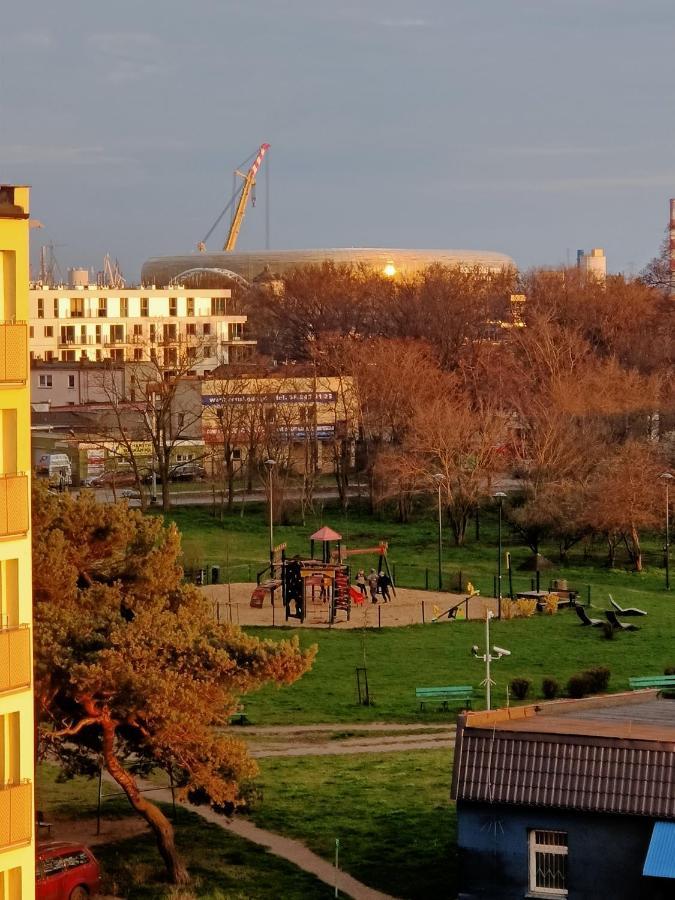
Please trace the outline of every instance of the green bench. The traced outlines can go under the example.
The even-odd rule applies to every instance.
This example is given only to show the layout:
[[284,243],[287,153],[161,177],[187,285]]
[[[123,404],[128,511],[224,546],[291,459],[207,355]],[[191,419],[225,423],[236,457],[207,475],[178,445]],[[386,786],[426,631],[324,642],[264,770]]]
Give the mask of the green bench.
[[675,675],[655,675],[653,676],[642,676],[629,678],[629,685],[631,690],[635,690],[651,688],[656,688],[662,690],[675,690]]
[[420,702],[420,709],[423,710],[427,702],[436,702],[442,704],[442,709],[447,709],[449,701],[456,705],[466,703],[467,708],[471,708],[473,693],[473,687],[466,685],[462,686],[428,687],[420,687],[415,689],[416,697]]

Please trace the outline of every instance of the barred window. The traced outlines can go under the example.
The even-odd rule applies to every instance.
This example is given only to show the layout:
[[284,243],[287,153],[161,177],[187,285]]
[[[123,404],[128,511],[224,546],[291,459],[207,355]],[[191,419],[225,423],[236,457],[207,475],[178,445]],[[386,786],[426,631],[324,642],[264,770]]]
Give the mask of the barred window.
[[529,833],[529,890],[542,896],[561,897],[566,897],[568,892],[568,874],[567,870],[568,854],[568,835],[564,832],[532,829]]

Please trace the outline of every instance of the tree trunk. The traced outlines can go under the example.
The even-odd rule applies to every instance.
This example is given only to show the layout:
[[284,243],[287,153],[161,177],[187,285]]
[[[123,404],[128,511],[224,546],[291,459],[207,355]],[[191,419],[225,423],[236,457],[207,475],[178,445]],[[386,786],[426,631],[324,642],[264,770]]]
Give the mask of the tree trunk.
[[164,860],[170,883],[178,885],[184,885],[190,882],[189,874],[175,847],[173,827],[158,807],[146,800],[139,790],[133,777],[126,771],[117,758],[114,751],[115,725],[108,719],[102,718],[101,723],[103,734],[103,752],[106,769],[126,794],[132,807],[145,819],[155,836],[160,854]]

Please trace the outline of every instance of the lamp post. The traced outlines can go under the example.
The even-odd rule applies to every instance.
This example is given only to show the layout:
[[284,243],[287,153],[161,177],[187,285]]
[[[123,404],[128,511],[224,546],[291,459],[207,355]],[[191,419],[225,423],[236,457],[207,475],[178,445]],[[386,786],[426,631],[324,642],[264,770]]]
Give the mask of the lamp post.
[[441,489],[445,476],[441,473],[435,473],[432,478],[437,482],[438,502],[438,590],[442,591],[442,508]]
[[498,548],[497,571],[497,588],[498,610],[498,618],[501,619],[502,585],[502,522],[503,500],[507,495],[501,491],[495,493],[494,497],[498,500],[499,504],[498,523]]
[[669,553],[670,539],[669,528],[670,524],[669,513],[669,486],[674,477],[670,472],[664,472],[659,477],[665,481],[665,585],[666,591],[670,589]]
[[264,463],[268,471],[269,485],[269,542],[270,564],[270,576],[274,577],[273,567],[274,555],[274,542],[273,519],[273,504],[274,500],[273,491],[273,482],[272,471],[277,462],[272,459],[267,459]]

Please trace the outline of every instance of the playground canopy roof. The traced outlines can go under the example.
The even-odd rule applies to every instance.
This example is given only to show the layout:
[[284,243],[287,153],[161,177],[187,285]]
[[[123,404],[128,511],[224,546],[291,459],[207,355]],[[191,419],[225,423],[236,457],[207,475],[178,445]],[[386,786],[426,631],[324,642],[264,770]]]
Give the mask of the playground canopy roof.
[[324,542],[333,541],[340,541],[343,537],[328,526],[324,526],[313,534],[309,539]]

